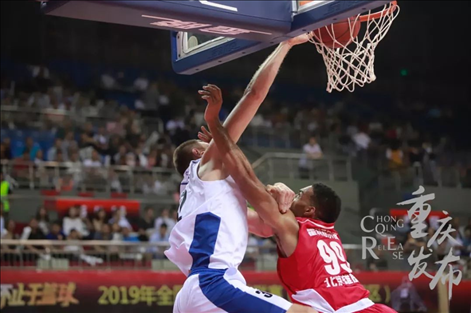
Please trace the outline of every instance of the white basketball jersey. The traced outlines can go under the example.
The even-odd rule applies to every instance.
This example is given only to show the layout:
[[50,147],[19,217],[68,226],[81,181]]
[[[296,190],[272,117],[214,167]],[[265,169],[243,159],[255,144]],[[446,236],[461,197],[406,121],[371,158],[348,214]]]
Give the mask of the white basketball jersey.
[[232,177],[217,181],[203,181],[199,179],[198,174],[199,160],[194,160],[190,165],[184,175],[180,190],[180,204],[178,212],[179,220],[169,236],[170,248],[165,253],[169,260],[176,264],[187,277],[192,270],[237,268],[242,261],[246,251],[248,236],[247,211],[246,201]]

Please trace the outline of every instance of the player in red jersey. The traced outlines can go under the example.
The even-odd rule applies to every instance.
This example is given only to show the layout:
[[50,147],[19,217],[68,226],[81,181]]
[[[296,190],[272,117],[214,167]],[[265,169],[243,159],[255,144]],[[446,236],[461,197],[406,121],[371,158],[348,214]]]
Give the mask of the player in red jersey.
[[284,214],[280,213],[278,203],[286,203],[285,199],[275,199],[277,195],[286,194],[281,192],[284,185],[277,185],[267,188],[257,178],[249,162],[243,153],[227,134],[218,117],[222,102],[221,91],[215,86],[208,90],[211,94],[204,98],[208,101],[205,117],[220,155],[229,173],[237,184],[247,201],[254,206],[262,220],[272,228],[277,241],[279,254],[278,271],[281,280],[293,301],[313,308],[322,313],[394,313],[395,311],[381,304],[375,304],[368,298],[369,293],[353,275],[340,239],[334,228],[334,223],[338,218],[341,207],[341,200],[333,190],[324,184],[314,184],[301,190],[296,196],[292,195],[290,209]]

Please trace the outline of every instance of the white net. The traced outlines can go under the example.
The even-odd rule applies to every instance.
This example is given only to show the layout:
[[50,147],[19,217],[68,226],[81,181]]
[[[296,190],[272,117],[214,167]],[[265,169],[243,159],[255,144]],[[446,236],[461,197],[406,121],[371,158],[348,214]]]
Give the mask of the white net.
[[[343,34],[335,34],[335,29],[334,24],[325,27],[323,31],[310,32],[310,41],[316,46],[317,50],[323,57],[326,67],[328,78],[327,92],[334,90],[341,91],[346,90],[353,92],[356,86],[362,87],[366,84],[376,80],[374,69],[375,54],[375,50],[378,44],[385,36],[389,30],[392,23],[399,13],[399,7],[395,1],[384,5],[381,11],[370,11],[349,19],[348,22],[350,33],[350,42],[343,44],[337,40]],[[361,26],[361,30],[358,36],[358,26]],[[328,42],[328,46],[323,42]]]

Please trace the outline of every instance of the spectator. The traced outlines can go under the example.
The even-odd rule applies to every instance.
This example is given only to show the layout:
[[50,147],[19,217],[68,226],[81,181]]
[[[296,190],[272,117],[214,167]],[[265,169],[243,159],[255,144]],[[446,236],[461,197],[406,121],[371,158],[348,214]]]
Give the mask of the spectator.
[[113,223],[112,225],[111,223],[112,236],[112,240],[115,241],[120,241],[122,240],[121,229],[121,228],[118,223]]
[[82,178],[82,165],[79,159],[79,154],[76,152],[74,152],[70,154],[70,158],[66,163],[65,161],[65,165],[67,168],[66,174],[71,175],[74,183],[76,185],[80,183]]
[[42,206],[38,208],[36,216],[36,219],[38,222],[39,227],[44,234],[48,234],[49,232],[49,227],[50,225],[48,213],[46,209]]
[[138,237],[134,234],[132,233],[132,229],[127,227],[123,227],[122,230],[122,240],[125,242],[139,242],[139,241]]
[[113,157],[114,164],[118,165],[122,165],[125,164],[127,152],[126,146],[125,145],[121,145],[119,148],[118,153],[116,153]]
[[61,191],[67,192],[68,191],[72,191],[75,187],[75,183],[73,179],[73,176],[69,174],[65,174],[63,175],[57,179],[56,186],[56,190],[60,192]]
[[356,144],[356,147],[358,151],[365,150],[367,150],[369,147],[371,140],[370,136],[362,129],[359,130],[359,131],[355,133],[352,137],[353,142]]
[[147,157],[147,168],[150,169],[154,168],[154,167],[158,166],[158,154],[156,149],[151,149]]
[[94,235],[94,239],[97,240],[107,240],[105,241],[111,240],[113,239],[113,235],[112,231],[111,226],[107,224],[103,224],[100,231],[96,231]]
[[149,86],[149,81],[147,77],[143,72],[134,82],[134,86],[136,89],[137,90],[143,92],[147,90]]
[[305,179],[310,177],[309,173],[314,170],[315,166],[313,160],[317,159],[322,158],[323,154],[320,146],[317,142],[316,137],[312,136],[309,140],[309,142],[303,146],[303,155],[299,161],[299,169],[301,178]]
[[[2,266],[4,265],[3,261],[8,264],[15,265],[11,263],[16,263],[20,262],[19,247],[16,245],[9,245],[1,244],[1,254]],[[15,240],[19,239],[19,235],[15,232],[16,228],[16,224],[13,220],[9,220],[6,230],[1,237],[1,241],[6,240]]]
[[89,235],[89,232],[87,228],[86,224],[83,219],[79,216],[79,212],[77,207],[74,206],[69,209],[68,216],[66,216],[63,220],[63,231],[66,236],[68,236],[69,235],[71,230],[76,229],[82,237],[85,237]]
[[[149,242],[154,243],[168,243],[169,237],[168,233],[169,233],[167,225],[163,222],[158,229],[158,231],[155,231],[151,236]],[[155,254],[157,258],[162,258],[164,249],[163,247],[151,247],[148,252],[151,252]]]
[[[460,255],[463,248],[463,241],[459,238],[458,233],[456,230],[450,233],[451,237],[445,240],[440,244],[436,241],[432,247],[435,248],[434,250],[437,254],[438,261],[441,261],[452,249],[452,254],[455,255]],[[448,228],[445,225],[444,229]]]
[[168,98],[164,95],[160,95],[158,84],[157,82],[152,82],[149,87],[144,93],[142,97],[144,103],[147,111],[152,111],[152,115],[155,115],[159,109],[160,104],[164,105],[168,104]]
[[461,232],[460,225],[460,219],[458,217],[454,217],[450,223],[454,230],[455,229],[457,232],[457,238],[462,239],[463,235]]
[[265,126],[265,122],[264,117],[261,113],[259,113],[254,116],[255,117],[251,120],[250,125],[250,126],[255,127],[260,127]]
[[108,143],[107,149],[103,151],[103,154],[107,156],[107,158],[111,159],[107,160],[108,164],[114,164],[114,156],[118,153],[121,142],[120,143],[121,139],[118,135],[114,135],[109,138]]
[[101,79],[102,87],[105,89],[110,90],[116,88],[116,81],[115,79],[110,72],[107,72],[101,75]]
[[133,152],[130,152],[126,155],[125,159],[126,165],[130,167],[135,167],[136,165],[136,156]]
[[2,143],[0,147],[0,159],[7,160],[12,160],[13,156],[12,155],[11,142],[10,138],[5,138]]
[[457,256],[461,255],[461,251],[464,247],[462,236],[460,235],[459,231],[455,229],[454,231],[450,233],[452,239],[449,238],[447,241],[449,243],[447,244],[453,251],[453,255]]
[[414,252],[416,254],[417,254],[421,247],[425,247],[426,244],[423,238],[414,239],[409,232],[408,237],[404,245],[404,253],[408,256]]
[[458,228],[460,233],[464,236],[466,228],[471,228],[471,217],[469,217],[467,221],[467,224],[462,225],[464,226],[459,226]]
[[16,178],[20,180],[27,180],[30,178],[29,173],[29,168],[31,164],[30,158],[28,150],[24,150],[23,154],[19,157],[15,158],[13,162],[13,173],[15,177]]
[[176,117],[168,121],[166,125],[166,130],[171,134],[169,135],[174,135],[178,128],[179,129],[184,129],[185,127],[185,125],[183,117],[179,116],[176,116]]
[[148,167],[148,162],[147,157],[143,154],[142,149],[143,148],[137,147],[135,151],[135,155],[138,161],[139,167],[146,168]]
[[36,240],[45,239],[45,235],[44,234],[39,227],[38,221],[34,216],[30,221],[28,225],[23,230],[21,237],[22,240],[26,239],[31,240]]
[[[6,228],[2,234],[1,239],[10,240],[19,239],[19,235],[16,233],[15,232],[16,228],[16,224],[13,220],[9,220],[7,224]],[[3,251],[3,246],[2,248],[2,253]]]
[[170,212],[168,208],[164,208],[161,213],[161,214],[155,221],[155,225],[154,229],[157,230],[159,230],[161,225],[165,223],[167,228],[170,233],[171,231],[175,225],[175,224],[174,220],[170,217]]
[[37,151],[41,149],[39,144],[35,142],[34,142],[33,138],[29,137],[26,140],[25,146],[23,152],[28,151],[29,153],[29,158],[30,160],[34,160],[37,153]]
[[114,211],[113,216],[109,221],[109,224],[113,224],[112,225],[116,224],[121,228],[127,228],[132,229],[132,227],[125,215],[126,215],[124,210],[122,209],[118,209]]
[[64,155],[64,157],[67,161],[69,158],[69,151],[73,151],[78,150],[78,144],[74,137],[74,132],[72,131],[68,131],[65,135],[65,137],[63,141],[62,142],[61,149]]
[[63,144],[62,139],[58,138],[56,138],[54,142],[54,145],[48,150],[47,155],[47,160],[50,161],[54,161],[56,160],[56,156],[58,152],[63,150]]
[[147,175],[147,177],[145,177],[145,180],[142,187],[144,195],[145,194],[149,194],[164,195],[168,192],[164,184],[160,181],[157,179],[156,181],[151,175]]
[[94,218],[92,219],[92,223],[94,231],[97,232],[101,232],[102,227],[107,224],[107,215],[104,209],[102,208],[100,208],[95,214]]
[[130,131],[127,133],[126,138],[127,143],[133,148],[137,148],[141,138],[141,131],[138,125],[134,123],[131,127]]
[[74,254],[70,255],[74,260],[78,258],[78,257],[77,253],[81,251],[82,250],[81,246],[80,246],[76,244],[72,244],[78,242],[81,238],[80,232],[79,231],[75,229],[71,229],[68,236],[67,237],[67,243],[69,244],[64,247],[64,251],[73,253]]
[[10,209],[10,205],[9,200],[5,197],[7,197],[12,194],[12,191],[11,186],[9,180],[5,177],[4,173],[0,170],[0,204],[2,211],[2,215],[8,216]]
[[83,163],[84,166],[90,168],[100,168],[103,166],[100,155],[99,154],[94,148],[92,151],[91,157],[90,159],[86,159]]
[[423,150],[414,143],[409,147],[409,161],[410,165],[415,166],[421,166],[424,158],[424,154]]
[[379,259],[374,258],[371,254],[368,258],[367,261],[367,267],[369,271],[377,272],[378,271],[384,271],[388,269],[388,262],[384,255],[383,250],[376,248],[373,251]]
[[437,182],[439,173],[436,160],[437,156],[435,152],[435,150],[430,142],[426,141],[422,145],[424,153],[424,160],[426,164],[428,164],[432,177],[433,182]]
[[[38,222],[35,217],[30,220],[29,226],[25,227],[21,236],[21,239],[34,240],[42,240],[46,239],[44,234],[39,227]],[[37,246],[29,245],[25,247],[29,250],[37,254],[41,253],[42,250],[44,250],[44,246]]]
[[47,234],[46,239],[51,240],[61,240],[59,241],[65,240],[66,236],[65,235],[62,231],[62,229],[61,225],[59,221],[57,221],[52,224],[50,232]]
[[95,134],[94,139],[98,146],[102,149],[106,149],[106,148],[108,144],[108,136],[107,136],[105,127],[100,127],[97,134]]
[[0,159],[3,160],[11,160],[12,156],[11,155],[11,151],[9,151],[9,150],[4,143],[1,143],[0,146]]
[[41,150],[37,150],[35,157],[33,161],[34,164],[38,167],[42,166],[44,162],[43,151]]
[[404,156],[402,151],[400,150],[398,141],[394,141],[392,145],[387,149],[386,153],[386,157],[389,163],[389,169],[391,170],[395,170],[399,169],[403,167],[403,158]]
[[169,239],[169,232],[167,224],[163,223],[162,223],[158,229],[158,231],[156,231],[152,234],[150,238],[150,242],[163,242],[167,243]]
[[59,151],[57,151],[55,160],[54,161],[59,163],[63,163],[67,160],[64,157],[64,155],[60,149]]
[[155,221],[154,218],[154,209],[151,207],[146,207],[144,217],[139,219],[138,226],[139,240],[142,241],[148,241],[149,239],[149,231],[153,230]]
[[79,148],[82,149],[89,147],[94,147],[96,143],[95,142],[93,138],[94,138],[93,125],[90,123],[86,123],[83,128],[81,133],[80,140]]

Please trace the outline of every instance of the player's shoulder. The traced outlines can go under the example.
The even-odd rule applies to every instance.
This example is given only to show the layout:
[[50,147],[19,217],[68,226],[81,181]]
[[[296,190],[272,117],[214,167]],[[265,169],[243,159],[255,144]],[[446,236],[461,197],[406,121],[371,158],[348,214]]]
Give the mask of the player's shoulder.
[[300,232],[311,237],[317,236],[328,237],[337,240],[338,236],[333,223],[326,223],[322,221],[309,218],[303,218],[297,217],[296,219],[300,227]]
[[301,225],[311,228],[316,228],[328,230],[335,230],[334,225],[334,223],[327,223],[317,219],[315,219],[304,217],[296,217],[297,222]]

